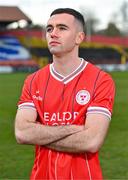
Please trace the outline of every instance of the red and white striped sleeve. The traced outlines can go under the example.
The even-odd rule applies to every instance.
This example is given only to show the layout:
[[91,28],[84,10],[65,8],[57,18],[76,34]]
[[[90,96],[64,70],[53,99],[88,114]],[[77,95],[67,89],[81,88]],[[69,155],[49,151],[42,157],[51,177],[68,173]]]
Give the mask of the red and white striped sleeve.
[[115,90],[115,85],[113,80],[110,75],[104,72],[102,72],[97,82],[92,101],[87,110],[87,115],[92,113],[96,113],[105,115],[106,116],[110,119],[111,119],[112,111],[114,102]]
[[23,86],[22,91],[18,104],[18,109],[24,109],[22,108],[27,109],[32,109],[36,110],[33,100],[31,94],[31,82],[33,78],[32,77],[34,76],[31,75],[27,77],[25,81]]

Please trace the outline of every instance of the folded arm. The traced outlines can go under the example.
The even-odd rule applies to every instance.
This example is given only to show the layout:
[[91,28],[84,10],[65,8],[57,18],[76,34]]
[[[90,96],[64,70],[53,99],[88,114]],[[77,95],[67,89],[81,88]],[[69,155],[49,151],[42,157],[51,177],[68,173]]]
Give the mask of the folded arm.
[[21,109],[17,111],[15,122],[15,135],[18,143],[23,144],[29,144],[46,145],[53,142],[57,141],[70,135],[78,132],[84,129],[84,127],[82,126],[71,125],[65,126],[49,126],[40,124],[36,122],[37,117],[37,113],[36,110],[30,109]]
[[55,142],[51,143],[48,145],[47,146],[48,148],[59,151],[73,153],[91,152],[93,153],[98,151],[101,147],[107,134],[108,129],[110,120],[107,117],[107,116],[100,114],[90,114],[87,116],[85,128],[81,131],[74,134],[72,134],[62,139]]

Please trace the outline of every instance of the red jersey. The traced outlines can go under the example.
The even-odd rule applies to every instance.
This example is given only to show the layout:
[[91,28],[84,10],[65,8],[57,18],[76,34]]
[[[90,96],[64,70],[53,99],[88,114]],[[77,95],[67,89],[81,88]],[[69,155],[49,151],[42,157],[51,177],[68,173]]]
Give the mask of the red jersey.
[[[111,77],[106,73],[101,70],[97,67],[87,62],[82,59],[81,63],[77,69],[69,75],[65,77],[55,71],[53,64],[48,65],[42,69],[28,76],[24,84],[22,94],[19,103],[19,108],[32,108],[37,110],[38,116],[37,122],[38,121],[43,124],[51,126],[58,125],[66,125],[70,124],[81,125],[85,124],[87,114],[94,113],[98,113],[106,115],[109,118],[111,118],[115,90],[113,81]],[[98,153],[90,153],[88,152],[75,154],[71,153],[66,153],[54,151],[42,146],[37,145],[34,164],[31,175],[31,179],[91,179],[102,179],[102,174],[98,158]]]

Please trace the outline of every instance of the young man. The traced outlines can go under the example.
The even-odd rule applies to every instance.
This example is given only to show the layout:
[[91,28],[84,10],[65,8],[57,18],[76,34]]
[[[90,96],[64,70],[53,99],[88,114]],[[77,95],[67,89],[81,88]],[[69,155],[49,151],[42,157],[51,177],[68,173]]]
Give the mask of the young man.
[[82,15],[73,9],[65,8],[53,11],[48,21],[46,29],[46,37],[49,49],[53,57],[53,63],[28,76],[25,82],[18,106],[18,110],[16,115],[15,128],[15,133],[18,143],[25,144],[31,144],[36,145],[36,153],[35,160],[31,175],[31,179],[88,179],[92,180],[95,179],[102,179],[102,174],[98,158],[98,152],[102,145],[106,136],[110,122],[112,111],[115,90],[113,81],[109,75],[93,65],[78,56],[79,45],[84,39],[84,20]]

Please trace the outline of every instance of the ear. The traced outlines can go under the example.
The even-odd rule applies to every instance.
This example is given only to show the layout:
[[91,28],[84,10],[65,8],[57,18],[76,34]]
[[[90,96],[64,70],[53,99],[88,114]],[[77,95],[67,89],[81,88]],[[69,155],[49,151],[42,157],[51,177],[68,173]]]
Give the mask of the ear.
[[81,44],[85,37],[85,36],[84,32],[78,32],[77,36],[76,37],[76,44],[79,45]]

